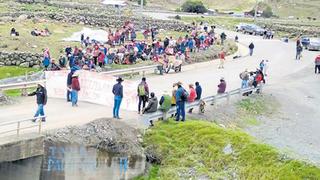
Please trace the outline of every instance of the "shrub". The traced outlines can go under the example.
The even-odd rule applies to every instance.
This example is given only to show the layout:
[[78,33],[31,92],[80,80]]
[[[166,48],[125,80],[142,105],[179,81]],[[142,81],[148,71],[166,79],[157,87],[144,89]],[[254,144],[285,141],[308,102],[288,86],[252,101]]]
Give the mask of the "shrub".
[[175,18],[175,19],[180,20],[181,20],[181,16],[180,15],[176,15]]
[[207,12],[207,9],[202,2],[203,1],[191,0],[187,0],[182,6],[182,8],[181,6],[182,11],[186,12],[197,13],[203,13]]

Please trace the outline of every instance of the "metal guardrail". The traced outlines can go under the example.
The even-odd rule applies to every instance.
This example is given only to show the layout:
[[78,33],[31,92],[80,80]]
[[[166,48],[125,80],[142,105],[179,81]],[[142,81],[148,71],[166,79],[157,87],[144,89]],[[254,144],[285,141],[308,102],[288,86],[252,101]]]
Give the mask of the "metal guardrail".
[[156,69],[158,65],[152,65],[148,66],[145,66],[133,68],[130,68],[115,70],[103,72],[101,72],[101,74],[112,75],[118,75],[129,74],[138,73],[142,72],[144,76],[146,71],[150,71]]
[[[15,134],[16,136],[20,136],[21,129],[22,130],[24,130],[34,128],[38,128],[37,130],[39,134],[41,134],[42,128],[42,123],[41,118],[46,118],[46,116],[39,116],[37,118],[39,122],[31,125],[26,123],[29,122],[30,122],[36,118],[25,119],[23,120],[12,121],[0,123],[0,129],[5,128],[5,131],[0,130],[0,136],[4,134],[7,134],[12,132],[16,132]],[[23,123],[28,124],[25,126],[23,126]],[[15,125],[17,126],[13,127],[11,127]]]
[[[226,98],[228,102],[230,101],[230,97],[236,95],[242,96],[244,93],[253,92],[259,90],[261,93],[262,89],[262,85],[259,86],[255,88],[253,87],[241,89],[241,88],[229,91],[222,94],[218,94],[213,96],[210,96],[200,99],[206,103],[214,103],[218,100]],[[168,112],[164,112],[160,110],[157,111],[153,113],[149,113],[145,114],[142,116],[142,120],[145,122],[149,122],[151,120],[156,120],[160,118],[166,119],[168,116],[166,115],[170,115],[175,113],[176,111],[176,107],[172,107]],[[188,109],[198,107],[200,106],[201,101],[194,101],[196,102],[188,103],[186,104],[185,109]]]

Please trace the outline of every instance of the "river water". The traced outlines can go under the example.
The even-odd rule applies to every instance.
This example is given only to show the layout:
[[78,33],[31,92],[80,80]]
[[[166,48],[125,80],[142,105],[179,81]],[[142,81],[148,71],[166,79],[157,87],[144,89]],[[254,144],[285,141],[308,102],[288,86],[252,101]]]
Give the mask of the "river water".
[[130,179],[139,175],[143,174],[146,166],[146,161],[144,156],[137,156],[113,154],[90,147],[66,144],[47,144],[45,146],[45,154],[42,156],[35,157],[17,161],[11,162],[0,163],[0,180],[79,180],[117,180],[124,179],[122,180]]

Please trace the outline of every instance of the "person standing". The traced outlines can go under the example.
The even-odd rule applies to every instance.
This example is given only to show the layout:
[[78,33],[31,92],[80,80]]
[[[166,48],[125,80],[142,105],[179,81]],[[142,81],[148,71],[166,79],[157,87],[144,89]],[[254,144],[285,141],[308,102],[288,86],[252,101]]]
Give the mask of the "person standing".
[[[189,91],[188,102],[191,103],[195,101],[197,94],[196,96],[196,92],[192,83],[191,85],[190,83],[189,87]],[[193,109],[194,108],[190,108],[188,112],[188,113],[192,113]]]
[[176,98],[177,108],[177,112],[176,121],[179,121],[180,120],[180,116],[182,117],[182,121],[185,121],[185,103],[188,99],[188,95],[186,91],[179,82],[178,87],[178,88],[176,92]]
[[218,69],[224,69],[225,54],[224,50],[222,49],[220,53],[219,52],[220,63],[218,67]]
[[320,74],[320,55],[318,55],[315,59],[315,75],[317,72],[318,69],[318,74]]
[[200,82],[197,82],[195,83],[196,89],[195,88],[196,94],[196,99],[194,100],[200,100],[202,95],[202,88],[199,83]]
[[220,94],[221,94],[225,93],[226,87],[226,83],[224,79],[225,78],[221,78],[220,80],[220,84],[218,85],[218,89],[217,93]]
[[71,92],[72,78],[73,73],[74,75],[74,71],[72,68],[71,70],[68,74],[67,79],[67,102],[71,102]]
[[263,72],[264,76],[267,76],[267,72],[268,66],[269,61],[267,60],[264,61],[264,65]]
[[77,71],[75,72],[74,72],[72,76],[71,87],[71,98],[73,108],[74,106],[78,106],[77,101],[78,103],[78,93],[80,90],[79,76],[79,72]]
[[142,104],[142,109],[145,108],[146,104],[146,103],[148,100],[149,92],[149,88],[145,77],[143,77],[142,80],[138,86],[137,91],[139,100],[138,105],[138,114],[140,114],[141,110],[141,106]]
[[43,65],[45,68],[45,70],[47,70],[49,65],[50,65],[50,59],[51,59],[50,55],[49,48],[47,48],[44,50],[43,57],[44,57],[43,61]]
[[253,51],[255,47],[252,41],[249,46],[249,53],[251,57],[253,55]]
[[41,116],[41,121],[44,122],[46,121],[44,110],[44,106],[46,105],[47,101],[47,93],[46,89],[42,83],[38,83],[38,87],[37,87],[36,91],[32,92],[33,93],[28,94],[28,96],[32,96],[36,95],[36,102],[38,106],[37,110],[32,121],[33,122],[35,122],[37,118],[37,117]]
[[249,78],[249,73],[247,69],[243,72],[239,74],[241,75],[239,75],[241,80],[242,80],[241,87],[242,89],[247,88],[248,88]]
[[226,40],[227,35],[223,32],[222,32],[220,36],[221,41],[221,45],[223,45],[225,40]]
[[297,43],[296,52],[296,60],[300,60],[302,56],[303,47],[302,46],[300,42],[298,45]]
[[119,113],[120,107],[123,97],[123,87],[121,83],[124,81],[120,76],[116,81],[117,81],[117,85],[116,83],[113,87],[112,92],[114,95],[114,103],[113,114],[113,118],[121,119],[120,118]]
[[262,60],[259,65],[261,71],[263,72],[264,70],[265,62],[266,61]]

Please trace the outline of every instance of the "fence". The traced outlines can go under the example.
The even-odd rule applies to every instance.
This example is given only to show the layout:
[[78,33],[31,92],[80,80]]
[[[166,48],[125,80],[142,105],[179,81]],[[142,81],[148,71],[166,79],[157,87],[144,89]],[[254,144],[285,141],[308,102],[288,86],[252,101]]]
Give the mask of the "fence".
[[[256,88],[252,87],[241,89],[241,88],[234,90],[229,91],[222,94],[218,94],[214,96],[210,96],[200,99],[206,103],[216,103],[217,100],[224,99],[226,98],[228,103],[229,103],[231,96],[238,95],[239,95],[240,98],[244,93],[248,93],[256,91],[262,92],[262,85],[258,86]],[[145,114],[142,116],[142,120],[146,123],[147,123],[151,120],[156,120],[160,118],[167,119],[168,115],[175,114],[176,112],[176,107],[172,107],[168,112],[164,112],[159,110],[157,112]],[[196,102],[188,103],[187,102],[185,109],[188,109],[198,107],[200,106],[201,101],[194,101]]]
[[1,96],[1,92],[5,90],[20,89],[22,90],[22,95],[26,95],[27,93],[27,88],[37,87],[38,83],[44,83],[45,81],[46,80],[43,80],[39,81],[34,81],[26,82],[16,83],[0,85],[0,94]]
[[42,123],[41,118],[45,118],[45,116],[41,116],[37,117],[39,120],[39,122],[35,124],[30,125],[31,121],[35,119],[33,118],[27,119],[15,121],[12,121],[0,123],[0,136],[5,135],[3,134],[11,135],[13,135],[8,133],[16,132],[15,135],[18,136],[19,136],[21,131],[23,130],[35,128],[37,127],[38,128],[37,130],[39,134],[41,133],[42,129]]
[[109,71],[105,72],[101,72],[101,74],[114,75],[118,75],[131,74],[131,75],[135,73],[141,73],[142,71],[142,75],[145,76],[145,73],[148,71],[154,71],[156,69],[158,65],[152,65],[150,66],[145,66],[141,67],[131,68],[116,70]]

